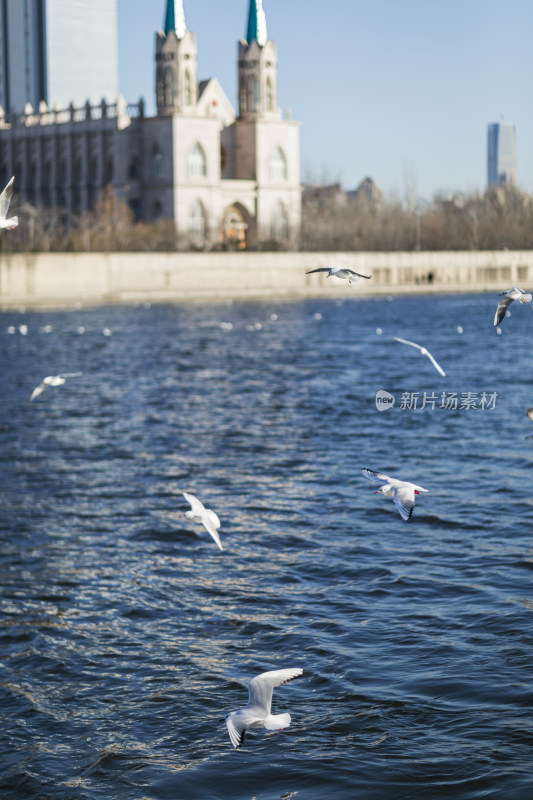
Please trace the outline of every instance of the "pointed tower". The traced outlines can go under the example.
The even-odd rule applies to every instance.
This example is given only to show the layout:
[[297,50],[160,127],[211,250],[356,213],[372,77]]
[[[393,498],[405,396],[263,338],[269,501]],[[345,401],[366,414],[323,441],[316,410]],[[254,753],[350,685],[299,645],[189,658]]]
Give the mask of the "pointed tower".
[[277,62],[276,49],[274,43],[268,40],[265,14],[262,5],[262,0],[250,0],[246,38],[239,42],[238,69],[239,101],[239,117],[243,119],[273,118],[278,119],[282,117],[277,100]]
[[186,111],[196,106],[198,96],[196,40],[194,34],[187,30],[184,9],[182,0],[167,0],[165,16],[165,28],[156,34],[156,95],[158,115],[166,115]]

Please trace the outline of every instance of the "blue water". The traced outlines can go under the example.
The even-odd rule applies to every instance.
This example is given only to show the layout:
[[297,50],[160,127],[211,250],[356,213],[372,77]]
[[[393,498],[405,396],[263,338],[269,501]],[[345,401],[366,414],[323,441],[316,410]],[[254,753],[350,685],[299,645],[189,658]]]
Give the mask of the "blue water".
[[[493,295],[356,299],[123,307],[0,314],[2,401],[0,409],[1,552],[1,800],[214,800],[458,798],[531,798],[533,794],[533,502],[532,497],[533,427],[525,412],[533,404],[532,309],[515,303],[498,336],[492,324],[497,299]],[[292,713],[292,726],[281,732],[250,732],[241,750],[233,750],[223,721],[226,714],[247,704],[246,681],[261,671],[302,666],[303,677],[275,690],[273,711]],[[408,523],[359,471],[366,466],[427,487]],[[180,491],[191,491],[221,516],[222,553],[204,529],[182,516],[188,508]],[[48,374],[83,372],[28,403],[31,390]],[[448,375],[441,377],[426,357],[391,337],[397,336],[425,344]],[[395,406],[379,412],[375,400],[378,389],[393,394]],[[445,407],[452,392],[471,398],[474,408]]]

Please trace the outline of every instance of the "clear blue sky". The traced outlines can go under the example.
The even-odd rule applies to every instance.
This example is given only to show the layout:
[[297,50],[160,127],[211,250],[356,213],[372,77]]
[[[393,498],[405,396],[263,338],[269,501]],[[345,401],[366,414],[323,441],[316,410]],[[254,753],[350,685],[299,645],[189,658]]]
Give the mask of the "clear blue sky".
[[[338,182],[351,190],[366,176],[371,176],[388,195],[394,193],[403,198],[408,190],[429,200],[436,192],[483,191],[486,184],[486,124],[503,118],[516,123],[519,186],[533,194],[533,0],[263,0],[269,36],[277,45],[280,108],[290,108],[292,118],[301,122],[301,165],[303,181]],[[187,27],[197,35],[199,80],[216,76],[235,109],[237,105],[237,41],[245,35],[249,0],[184,0]],[[156,30],[162,27],[166,0],[118,0],[119,28],[120,90],[129,102],[144,96],[150,114],[154,113],[154,42]]]

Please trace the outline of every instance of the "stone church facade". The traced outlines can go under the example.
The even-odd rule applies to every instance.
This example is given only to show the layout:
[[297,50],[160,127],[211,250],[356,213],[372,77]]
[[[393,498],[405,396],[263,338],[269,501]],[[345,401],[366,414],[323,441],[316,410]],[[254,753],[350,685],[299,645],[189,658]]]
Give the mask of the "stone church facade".
[[299,123],[283,118],[277,102],[277,64],[275,44],[266,36],[266,22],[260,0],[250,0],[247,37],[239,42],[238,71],[238,115],[216,79],[198,81],[196,37],[187,30],[182,0],[166,0],[165,29],[156,33],[156,117],[145,116],[143,102],[127,105],[120,96],[115,104],[50,109],[42,102],[37,110],[27,105],[23,115],[5,115],[0,108],[0,184],[4,185],[12,174],[16,177],[15,187],[19,203],[62,208],[70,216],[90,209],[106,185],[129,204],[137,219],[147,221],[169,218],[174,221],[180,244],[201,248],[298,247],[301,217],[301,192],[299,168]]

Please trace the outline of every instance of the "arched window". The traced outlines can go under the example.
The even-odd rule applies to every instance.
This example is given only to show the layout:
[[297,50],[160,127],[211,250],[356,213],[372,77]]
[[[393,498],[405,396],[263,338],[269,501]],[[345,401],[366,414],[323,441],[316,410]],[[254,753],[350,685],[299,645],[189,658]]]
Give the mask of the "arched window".
[[252,110],[255,111],[259,109],[259,82],[256,76],[249,76],[248,91],[248,110]]
[[273,209],[271,221],[271,233],[272,239],[278,241],[287,239],[288,234],[288,222],[287,213],[284,205],[281,201],[277,201]]
[[274,111],[274,104],[272,84],[271,79],[267,77],[266,84],[266,93],[267,111]]
[[185,105],[191,105],[192,100],[191,79],[188,69],[185,73],[184,84],[184,99]]
[[270,180],[275,181],[286,180],[287,176],[287,168],[285,155],[279,146],[274,149],[270,159]]
[[176,94],[176,84],[174,71],[172,67],[168,67],[165,71],[164,76],[164,97],[165,106],[170,107],[175,106]]
[[151,170],[152,178],[157,180],[163,178],[163,157],[160,149],[158,144],[154,143],[152,150],[151,159]]
[[206,175],[206,160],[204,151],[200,144],[196,143],[190,152],[188,160],[188,173],[190,178],[205,177]]
[[197,199],[192,206],[190,216],[190,222],[189,229],[191,241],[198,245],[205,243],[206,233],[206,215],[204,207],[201,201]]

